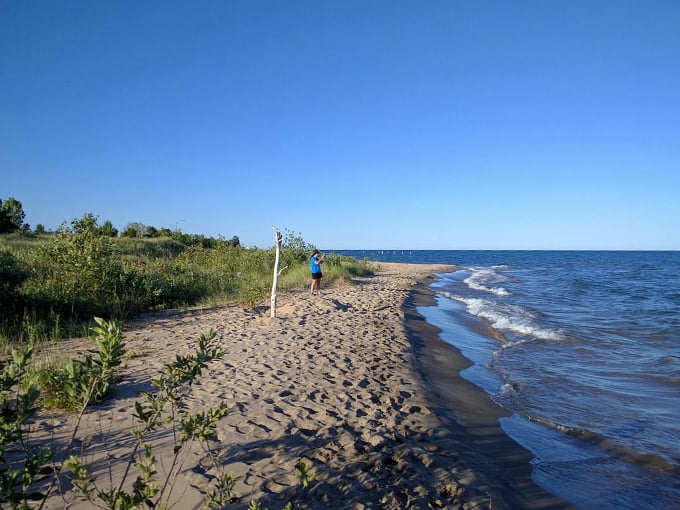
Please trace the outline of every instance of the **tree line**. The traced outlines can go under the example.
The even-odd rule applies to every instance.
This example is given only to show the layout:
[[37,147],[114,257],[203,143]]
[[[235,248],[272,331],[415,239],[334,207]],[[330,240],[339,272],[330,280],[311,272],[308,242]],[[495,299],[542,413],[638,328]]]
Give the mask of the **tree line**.
[[[191,234],[182,232],[178,229],[172,230],[165,227],[159,228],[138,222],[130,222],[121,233],[109,219],[98,225],[98,217],[87,212],[79,222],[81,227],[95,232],[98,236],[111,237],[136,238],[169,238],[188,246],[198,245],[207,248],[213,248],[220,244],[226,243],[232,246],[240,246],[239,236],[234,236],[229,240],[207,236],[200,234]],[[15,198],[10,197],[4,200],[0,199],[0,234],[19,232],[23,234],[34,234],[39,235],[52,234],[41,224],[37,224],[34,230],[25,221],[25,214],[22,203]],[[63,222],[58,231],[68,227]]]

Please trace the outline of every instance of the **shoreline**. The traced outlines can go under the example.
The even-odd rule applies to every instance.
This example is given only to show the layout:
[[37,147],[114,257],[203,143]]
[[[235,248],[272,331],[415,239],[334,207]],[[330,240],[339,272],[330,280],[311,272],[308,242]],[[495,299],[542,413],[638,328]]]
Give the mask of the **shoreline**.
[[[277,510],[293,498],[298,508],[374,509],[431,508],[495,510],[523,508],[559,510],[573,508],[531,482],[530,454],[504,434],[497,422],[504,413],[482,391],[456,374],[469,362],[439,338],[437,329],[426,323],[415,307],[433,303],[434,292],[425,286],[438,273],[450,270],[453,266],[378,263],[375,276],[354,279],[354,285],[322,286],[323,297],[312,297],[306,289],[278,295],[277,318],[270,318],[268,305],[246,310],[236,305],[211,309],[150,313],[131,321],[123,336],[130,357],[121,368],[117,395],[84,414],[78,445],[87,464],[95,467],[94,476],[119,482],[129,455],[131,415],[142,391],[150,391],[149,381],[179,354],[192,353],[199,335],[212,328],[228,351],[224,359],[211,363],[191,392],[190,409],[199,410],[226,402],[230,413],[220,421],[211,445],[221,462],[218,470],[201,449],[192,448],[174,483],[170,505],[179,501],[179,508],[201,508],[202,494],[222,468],[238,477],[234,488],[239,499],[226,508],[246,510],[251,500],[258,500],[264,509]],[[65,413],[42,413],[33,423],[36,440],[58,447],[66,442],[75,417]],[[150,439],[161,481],[172,461],[174,443],[165,432]],[[306,491],[299,490],[294,466],[303,458],[320,477]],[[53,495],[45,508],[90,509],[91,505]]]
[[437,277],[431,275],[418,281],[413,287],[404,305],[406,325],[421,375],[432,395],[435,412],[465,446],[458,452],[488,477],[500,493],[502,498],[510,508],[565,510],[575,508],[572,504],[542,488],[533,481],[531,463],[534,455],[509,437],[500,426],[499,419],[511,414],[496,404],[483,390],[460,376],[460,372],[473,364],[456,348],[439,337],[440,328],[429,324],[416,308],[435,306],[434,291],[427,286]]

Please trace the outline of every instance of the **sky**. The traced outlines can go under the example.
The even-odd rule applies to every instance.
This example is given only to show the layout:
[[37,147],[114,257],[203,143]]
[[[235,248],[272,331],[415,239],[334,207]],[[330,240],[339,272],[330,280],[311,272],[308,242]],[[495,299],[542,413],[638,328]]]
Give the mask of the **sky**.
[[411,1],[390,0],[296,1],[224,0],[0,0],[0,199],[13,197],[22,202],[27,223],[53,229],[89,212],[123,230],[131,222],[210,236],[239,237],[243,246],[273,246],[274,227],[301,235],[305,241],[323,249],[680,249],[680,2],[615,0]]

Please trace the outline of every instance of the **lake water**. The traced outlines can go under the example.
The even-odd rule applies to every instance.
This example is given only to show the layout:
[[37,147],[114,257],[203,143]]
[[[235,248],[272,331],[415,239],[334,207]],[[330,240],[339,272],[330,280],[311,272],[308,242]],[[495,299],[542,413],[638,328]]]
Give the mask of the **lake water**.
[[533,453],[533,479],[545,488],[584,509],[651,510],[680,508],[680,252],[530,251],[439,251],[337,250],[357,258],[390,262],[455,264],[463,269],[442,275],[431,286],[436,294],[436,306],[418,308],[427,321],[441,329],[440,337],[460,350],[474,365],[460,374],[482,388],[499,404],[513,413],[501,423],[506,433]]

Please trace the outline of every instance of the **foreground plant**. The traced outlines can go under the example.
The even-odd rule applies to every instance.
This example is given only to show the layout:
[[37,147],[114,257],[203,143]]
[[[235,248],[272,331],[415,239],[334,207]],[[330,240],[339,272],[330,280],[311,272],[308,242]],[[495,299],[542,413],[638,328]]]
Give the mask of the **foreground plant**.
[[98,350],[97,358],[89,354],[82,360],[68,360],[59,367],[51,366],[41,368],[36,375],[38,383],[43,393],[43,402],[47,407],[75,411],[83,409],[91,403],[98,402],[110,396],[114,392],[115,372],[119,367],[125,352],[122,333],[119,323],[112,321],[106,321],[100,318],[95,318],[96,326],[90,328],[91,337]]
[[[134,416],[138,424],[131,432],[135,440],[123,476],[118,485],[107,490],[98,488],[93,477],[78,457],[72,455],[64,465],[70,472],[74,483],[84,500],[94,503],[98,501],[103,502],[108,508],[120,510],[143,508],[164,508],[170,503],[173,488],[191,444],[197,441],[216,463],[207,442],[214,438],[217,422],[228,414],[226,404],[220,403],[216,408],[190,413],[184,402],[193,383],[198,379],[209,362],[220,359],[225,355],[224,349],[217,344],[215,331],[211,331],[206,334],[201,334],[195,354],[186,356],[178,355],[173,363],[166,365],[162,374],[151,381],[156,391],[143,393],[144,400],[135,402]],[[167,425],[170,429],[175,442],[171,465],[163,479],[159,479],[152,447],[148,442],[150,435]],[[229,477],[217,478],[220,485],[209,495],[212,502],[216,503],[228,498],[234,483],[229,484]],[[126,485],[134,465],[138,473],[130,491]]]
[[303,460],[299,460],[295,467],[297,474],[299,480],[302,487],[306,488],[317,479],[317,474],[311,471],[311,465],[309,465]]
[[0,360],[0,508],[28,508],[28,502],[43,499],[44,495],[35,489],[36,484],[48,477],[53,472],[49,465],[52,453],[44,449],[30,450],[22,440],[25,422],[35,413],[39,392],[35,385],[23,389],[20,384],[33,353],[33,346],[27,346],[22,350],[12,349],[12,358],[6,361]]

